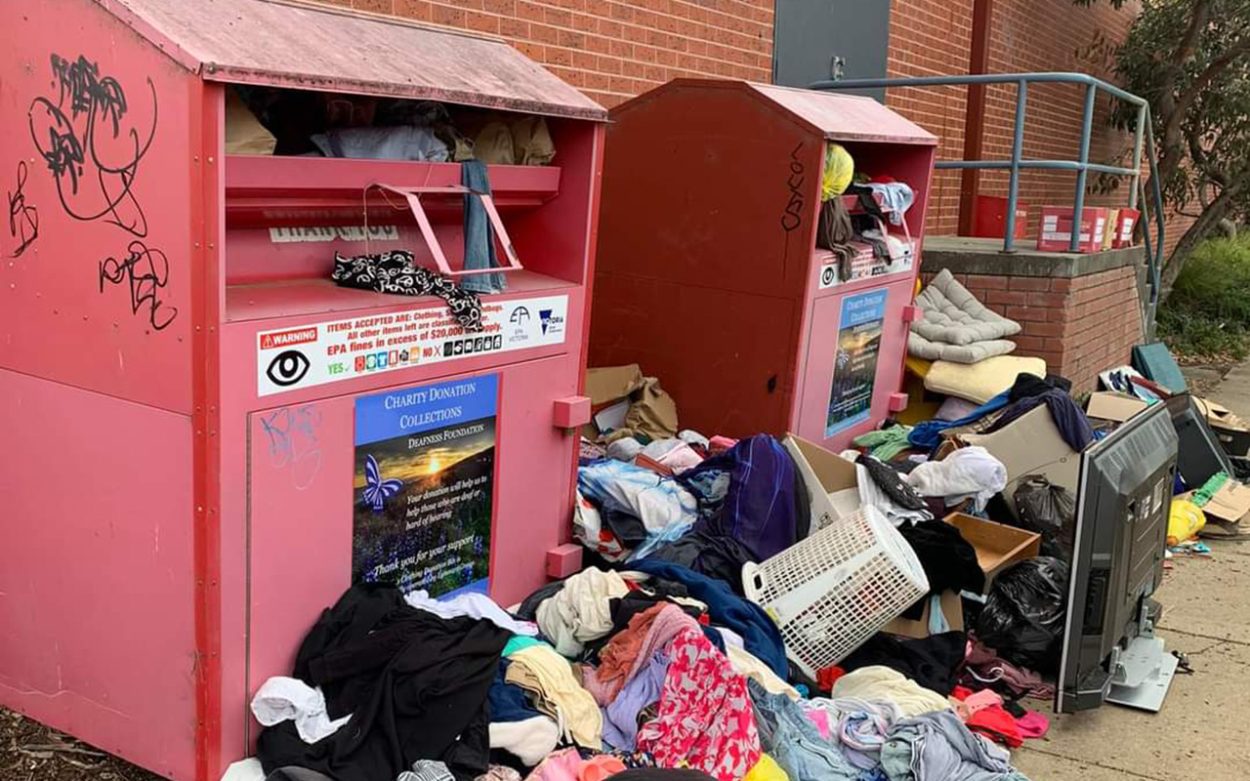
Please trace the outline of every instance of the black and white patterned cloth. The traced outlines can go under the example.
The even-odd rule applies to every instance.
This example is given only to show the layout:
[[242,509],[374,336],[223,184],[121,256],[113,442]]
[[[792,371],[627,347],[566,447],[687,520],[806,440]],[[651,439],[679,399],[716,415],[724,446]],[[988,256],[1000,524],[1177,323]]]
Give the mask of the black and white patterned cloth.
[[480,298],[474,293],[464,290],[454,282],[427,269],[416,266],[413,254],[405,249],[346,258],[336,251],[332,279],[340,286],[385,293],[415,296],[434,295],[444,300],[458,323],[468,332],[480,332],[483,328]]

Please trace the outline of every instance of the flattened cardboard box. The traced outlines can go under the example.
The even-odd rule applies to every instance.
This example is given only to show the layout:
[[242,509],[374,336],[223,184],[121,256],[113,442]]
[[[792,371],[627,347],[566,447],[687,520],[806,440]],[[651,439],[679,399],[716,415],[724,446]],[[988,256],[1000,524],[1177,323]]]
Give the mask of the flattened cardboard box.
[[1037,474],[1045,476],[1051,484],[1063,487],[1075,494],[1078,482],[1080,457],[1078,452],[1072,449],[1062,437],[1046,406],[1042,404],[1001,429],[989,434],[965,435],[960,438],[964,444],[981,446],[1005,465],[1008,473],[1008,483],[1002,493],[1014,513],[1014,496],[1019,483],[1027,476]]
[[1097,392],[1092,394],[1088,403],[1086,412],[1088,417],[1116,422],[1125,422],[1148,407],[1147,403],[1135,397],[1115,392]]
[[1210,502],[1202,507],[1203,512],[1219,520],[1230,522],[1236,522],[1245,518],[1250,512],[1250,488],[1242,484],[1230,479],[1215,493]]
[[856,465],[846,459],[811,442],[791,434],[783,440],[783,445],[794,460],[810,495],[811,517],[810,533],[814,533],[846,515],[838,510],[829,495],[857,487],[858,481]]

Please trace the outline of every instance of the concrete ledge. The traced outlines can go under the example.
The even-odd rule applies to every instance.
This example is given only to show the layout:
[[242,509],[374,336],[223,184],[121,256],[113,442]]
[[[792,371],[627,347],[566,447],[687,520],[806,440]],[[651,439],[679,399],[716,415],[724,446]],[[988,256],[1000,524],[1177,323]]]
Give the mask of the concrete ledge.
[[1074,278],[1130,266],[1139,268],[1145,265],[1145,247],[1137,247],[1086,254],[1040,252],[1029,248],[1033,242],[1028,239],[1021,240],[1016,251],[1010,254],[1002,252],[1002,240],[947,236],[929,236],[924,239],[922,254],[922,269],[926,274],[948,269],[953,273],[1018,277]]

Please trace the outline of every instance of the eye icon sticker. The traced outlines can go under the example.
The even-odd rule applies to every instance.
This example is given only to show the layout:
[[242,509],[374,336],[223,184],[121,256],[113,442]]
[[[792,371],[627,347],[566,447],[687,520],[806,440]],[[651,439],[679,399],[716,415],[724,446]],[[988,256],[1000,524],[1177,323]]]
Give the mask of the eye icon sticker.
[[284,387],[294,385],[304,378],[310,367],[310,362],[304,354],[297,350],[291,349],[278,354],[270,363],[266,373],[267,377],[276,385]]

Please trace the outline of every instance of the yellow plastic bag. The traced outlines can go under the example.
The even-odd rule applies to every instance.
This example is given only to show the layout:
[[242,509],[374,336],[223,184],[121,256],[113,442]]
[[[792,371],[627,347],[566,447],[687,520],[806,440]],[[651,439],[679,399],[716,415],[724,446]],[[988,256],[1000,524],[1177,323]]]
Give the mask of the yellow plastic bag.
[[844,147],[835,143],[830,143],[826,150],[824,167],[822,179],[822,201],[827,201],[844,193],[851,184],[854,176],[854,160]]
[[1173,546],[1193,538],[1205,527],[1206,518],[1202,510],[1192,502],[1184,499],[1173,499],[1168,521],[1167,544]]
[[761,754],[760,758],[744,778],[743,781],[789,781],[788,775],[769,754]]

